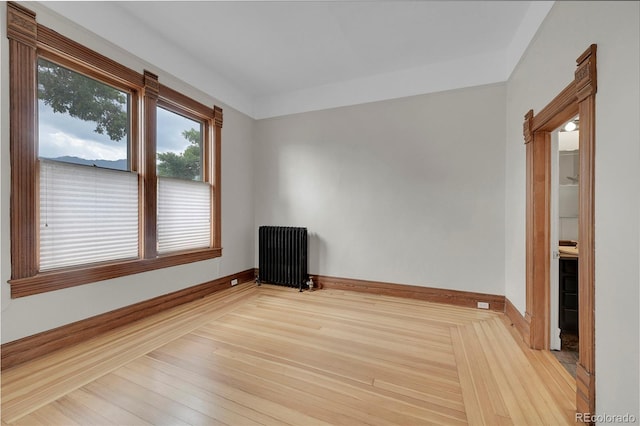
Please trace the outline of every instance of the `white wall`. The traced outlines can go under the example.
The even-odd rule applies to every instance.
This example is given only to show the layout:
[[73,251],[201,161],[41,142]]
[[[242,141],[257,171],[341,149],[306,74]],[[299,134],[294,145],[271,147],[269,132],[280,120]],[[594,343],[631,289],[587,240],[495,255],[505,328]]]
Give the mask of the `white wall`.
[[504,148],[505,86],[498,84],[260,120],[255,125],[255,225],[307,226],[311,235],[309,272],[324,275],[498,294],[504,293]]
[[640,255],[638,233],[640,178],[640,130],[637,125],[640,114],[640,58],[640,2],[601,2],[581,1],[577,2],[556,2],[507,84],[506,193],[506,262],[505,267],[506,295],[522,313],[525,308],[525,153],[522,132],[523,115],[531,108],[538,112],[573,79],[576,58],[592,43],[597,43],[598,86],[596,109],[595,234],[596,257],[595,272],[596,410],[598,414],[632,414],[639,418],[639,323],[638,308],[640,276],[638,266]]
[[207,105],[217,104],[224,108],[224,121],[222,133],[222,234],[223,254],[221,258],[174,267],[17,299],[10,299],[10,288],[6,281],[10,278],[9,235],[9,206],[10,188],[8,80],[8,43],[6,36],[6,6],[0,7],[2,70],[1,115],[2,123],[0,153],[1,187],[1,234],[2,338],[3,343],[181,289],[254,267],[253,212],[253,179],[250,165],[252,156],[252,131],[254,120],[214,100],[215,93],[207,94],[201,92],[150,64],[144,63],[135,57],[52,13],[40,4],[30,3],[26,6],[35,11],[39,22],[139,72],[147,69],[158,74],[161,82]]

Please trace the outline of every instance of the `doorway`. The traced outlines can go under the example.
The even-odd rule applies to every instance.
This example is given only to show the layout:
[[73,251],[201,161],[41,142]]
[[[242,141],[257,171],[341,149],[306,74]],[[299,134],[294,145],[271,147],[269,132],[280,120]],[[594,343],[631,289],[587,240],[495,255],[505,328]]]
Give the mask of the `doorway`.
[[578,222],[579,205],[578,200],[579,178],[579,117],[575,116],[551,134],[551,156],[550,239],[552,256],[550,266],[550,336],[549,348],[554,356],[575,379],[577,371],[579,340],[578,320],[579,316],[579,296],[578,275],[579,255]]
[[526,310],[525,318],[529,323],[529,344],[533,349],[549,350],[551,330],[550,307],[551,296],[550,275],[553,253],[551,239],[551,179],[552,135],[555,130],[576,116],[580,118],[579,144],[578,209],[579,260],[578,267],[578,329],[580,337],[578,347],[579,358],[576,368],[576,409],[578,413],[595,413],[595,368],[594,273],[595,258],[594,241],[594,176],[595,154],[595,95],[597,90],[596,71],[596,45],[591,45],[577,60],[577,67],[572,82],[544,108],[536,114],[531,110],[526,114],[523,128],[526,147]]

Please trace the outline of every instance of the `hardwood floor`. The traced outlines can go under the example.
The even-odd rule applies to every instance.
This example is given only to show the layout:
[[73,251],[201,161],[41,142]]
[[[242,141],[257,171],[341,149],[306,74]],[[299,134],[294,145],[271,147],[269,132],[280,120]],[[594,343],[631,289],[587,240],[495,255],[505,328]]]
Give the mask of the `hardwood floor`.
[[414,300],[336,290],[323,290],[300,293],[295,289],[246,283],[151,317],[77,345],[2,372],[2,423],[21,425],[140,425],[144,424],[193,425],[267,425],[278,424],[301,425],[425,425],[429,424],[556,425],[573,423],[575,407],[575,381],[548,352],[531,351],[512,335],[504,314]]

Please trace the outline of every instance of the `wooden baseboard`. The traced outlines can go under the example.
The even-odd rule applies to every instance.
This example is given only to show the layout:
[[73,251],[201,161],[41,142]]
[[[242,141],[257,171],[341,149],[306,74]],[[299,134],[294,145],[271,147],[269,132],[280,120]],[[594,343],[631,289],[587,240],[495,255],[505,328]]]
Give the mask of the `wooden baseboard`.
[[578,413],[595,415],[595,375],[591,373],[578,361],[576,373],[576,412]]
[[391,283],[333,277],[318,275],[311,275],[317,288],[326,288],[346,290],[400,297],[412,298],[422,300],[453,305],[476,308],[478,302],[485,302],[489,303],[489,309],[495,311],[504,312],[505,306],[505,296],[498,295],[443,289]]
[[254,268],[245,271],[227,276],[205,283],[167,294],[105,313],[10,342],[0,345],[1,357],[1,369],[9,368],[52,352],[89,339],[97,335],[162,311],[203,297],[231,286],[231,279],[237,279],[240,283],[254,280]]
[[512,326],[514,326],[528,347],[530,343],[530,324],[527,320],[515,307],[508,298],[505,297],[505,313],[510,322]]

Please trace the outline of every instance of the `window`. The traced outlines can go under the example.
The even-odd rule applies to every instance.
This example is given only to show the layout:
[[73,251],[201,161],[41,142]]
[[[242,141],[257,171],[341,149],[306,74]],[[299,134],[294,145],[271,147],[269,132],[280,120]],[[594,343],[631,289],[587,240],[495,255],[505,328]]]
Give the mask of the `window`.
[[129,105],[130,97],[128,93],[61,66],[43,58],[38,58],[38,125],[40,216],[39,267],[40,271],[121,259],[134,259],[138,257],[138,175],[129,171],[128,138],[130,123]]
[[[161,99],[159,103],[167,107],[157,106],[157,173],[158,179],[157,196],[158,200],[157,221],[157,250],[160,255],[176,251],[208,247],[211,242],[211,214],[212,190],[207,178],[208,172],[205,168],[203,142],[205,137],[206,119],[189,112],[181,106],[177,107]],[[166,109],[171,106],[173,110]]]
[[202,136],[204,123],[181,115],[160,107],[157,107],[157,154],[158,158],[157,171],[157,176],[198,181],[203,181],[202,168]]
[[178,179],[158,177],[158,253],[163,254],[176,251],[208,247],[210,243],[211,227],[211,192],[210,187],[207,183]]
[[217,107],[207,107],[159,83],[156,76],[146,71],[141,75],[37,23],[33,13],[14,3],[7,3],[7,35],[10,43],[11,163],[11,297],[19,297],[220,256],[220,149],[222,110]]
[[113,87],[40,57],[38,61],[38,101],[39,157],[59,161],[120,170],[129,170],[129,140],[130,116],[129,112],[130,96],[126,91]]

